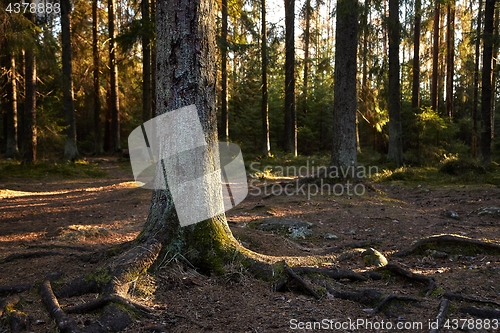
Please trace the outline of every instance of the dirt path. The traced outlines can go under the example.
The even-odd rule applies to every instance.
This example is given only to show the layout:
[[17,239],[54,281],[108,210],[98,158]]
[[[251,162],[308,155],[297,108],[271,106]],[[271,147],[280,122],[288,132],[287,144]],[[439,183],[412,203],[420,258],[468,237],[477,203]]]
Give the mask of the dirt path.
[[[367,307],[356,302],[335,298],[326,290],[319,301],[301,291],[271,292],[271,283],[255,280],[240,267],[231,267],[225,276],[207,277],[185,269],[175,260],[168,262],[153,275],[136,282],[134,296],[138,302],[156,309],[157,319],[139,319],[128,328],[128,332],[287,332],[300,322],[316,323],[326,319],[338,322],[360,319],[376,322],[422,322],[426,332],[429,320],[434,320],[442,294],[450,292],[500,303],[500,255],[484,253],[436,253],[432,251],[404,258],[389,257],[393,252],[407,248],[423,237],[439,234],[452,234],[500,242],[500,215],[480,214],[480,209],[500,206],[500,187],[457,186],[438,188],[425,185],[411,187],[384,184],[376,186],[381,192],[368,191],[362,196],[316,195],[309,200],[303,195],[249,195],[245,201],[227,214],[234,235],[246,246],[256,251],[273,255],[309,255],[327,251],[368,240],[376,240],[374,247],[395,262],[403,265],[414,272],[434,277],[438,287],[428,298],[422,295],[423,285],[401,277],[385,277],[380,280],[351,283],[341,280],[334,286],[340,290],[377,289],[385,295],[392,294],[418,297],[422,301],[417,304],[400,302],[369,318]],[[48,274],[60,270],[68,279],[90,271],[97,264],[80,260],[84,254],[104,249],[134,238],[141,229],[149,208],[150,192],[137,188],[129,171],[124,171],[112,161],[100,160],[100,166],[108,170],[110,176],[103,179],[64,180],[47,178],[38,180],[12,179],[0,183],[0,286],[9,286],[21,283],[37,284]],[[55,327],[40,301],[37,291],[34,287],[22,294],[21,310],[29,314],[31,325],[29,332],[55,332]],[[262,219],[290,218],[312,223],[309,236],[292,239],[258,229]],[[459,311],[468,302],[453,301],[448,319],[470,319],[475,318]],[[355,257],[332,265],[361,272],[366,269],[360,259]],[[93,314],[76,315],[78,323],[85,326],[96,320]],[[29,254],[35,252],[47,254],[36,257],[11,259],[13,254]],[[0,332],[8,332],[8,324],[4,314],[0,322]],[[63,307],[86,299],[62,300]],[[492,332],[496,330],[474,327],[473,332]],[[361,330],[367,332],[395,331],[385,329]],[[263,183],[254,183],[262,188]]]

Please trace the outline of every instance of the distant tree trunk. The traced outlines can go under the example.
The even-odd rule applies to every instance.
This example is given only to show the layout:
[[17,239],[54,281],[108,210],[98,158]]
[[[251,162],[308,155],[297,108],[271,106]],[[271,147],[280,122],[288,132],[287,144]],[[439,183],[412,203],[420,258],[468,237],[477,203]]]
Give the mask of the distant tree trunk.
[[311,7],[311,3],[310,5],[311,0],[306,0],[305,7],[305,19],[304,42],[304,60],[303,83],[303,105],[302,110],[303,114],[307,114],[308,94],[308,84],[310,56],[309,57],[310,34],[310,25]]
[[221,116],[222,132],[225,139],[227,142],[229,139],[229,130],[228,107],[228,83],[227,60],[228,32],[228,5],[227,0],[222,0],[222,28],[221,33],[222,37],[221,54],[222,59],[221,70],[222,77],[221,86]]
[[480,49],[481,21],[482,17],[482,5],[483,1],[479,0],[478,10],[476,31],[475,50],[475,67],[474,71],[473,104],[472,117],[473,123],[472,138],[472,142],[471,153],[473,158],[477,158],[477,145],[478,123],[478,112],[479,90],[479,71]]
[[446,104],[447,116],[452,119],[453,116],[453,98],[454,66],[455,38],[455,3],[449,2],[447,6],[447,47],[446,88]]
[[152,107],[151,84],[151,61],[150,28],[149,30],[150,22],[150,15],[149,0],[142,0],[141,11],[142,9],[142,24],[143,28],[142,41],[142,53],[143,57],[142,61],[143,67],[143,80],[142,84],[143,90],[142,102],[143,112],[142,116],[143,122],[148,121],[152,116]]
[[492,76],[492,94],[491,98],[492,102],[491,121],[491,135],[492,141],[495,137],[495,127],[496,105],[496,97],[498,89],[497,81],[498,75],[498,61],[497,63],[498,55],[498,49],[500,44],[499,31],[499,10],[500,12],[499,6],[496,6],[495,12],[494,25],[493,49],[492,54],[493,52],[492,59],[493,63],[492,64],[493,71]]
[[285,150],[291,153],[295,156],[297,155],[297,124],[296,115],[295,92],[295,59],[294,26],[295,22],[294,18],[295,0],[285,0],[285,119],[284,123],[285,127]]
[[101,154],[103,150],[102,144],[101,133],[101,123],[100,119],[101,113],[100,88],[99,75],[100,77],[99,68],[99,57],[98,42],[99,44],[98,35],[98,12],[97,10],[98,0],[92,0],[92,26],[93,42],[92,46],[93,58],[93,97],[94,119],[94,154]]
[[63,96],[63,107],[65,115],[66,125],[66,141],[64,151],[64,158],[68,160],[75,160],[79,155],[76,143],[76,127],[74,111],[74,96],[73,91],[72,68],[71,27],[71,17],[70,13],[71,9],[71,5],[69,0],[61,0],[61,21],[62,55],[62,66],[63,78],[62,82]]
[[5,127],[6,137],[6,150],[5,157],[10,158],[16,157],[19,154],[17,134],[18,129],[17,116],[17,75],[15,58],[10,52],[5,56],[6,62],[5,66],[8,70],[6,90],[5,121],[6,129]]
[[486,168],[489,168],[491,164],[491,126],[492,98],[492,68],[493,36],[493,26],[495,6],[495,0],[486,0],[485,7],[485,16],[483,38],[483,43],[484,47],[483,52],[482,90],[481,106],[482,124],[481,140],[480,145],[482,162]]
[[388,160],[393,162],[400,167],[403,163],[402,135],[401,112],[401,93],[399,73],[400,73],[399,52],[400,34],[399,11],[399,0],[389,0],[389,18],[388,22],[389,40],[389,126],[389,135],[388,156]]
[[440,33],[439,29],[440,17],[440,0],[435,0],[434,18],[433,35],[433,45],[432,68],[432,72],[431,95],[431,103],[432,109],[437,112],[438,104],[438,93],[439,61],[439,49]]
[[36,163],[37,143],[36,116],[36,60],[34,46],[29,46],[25,51],[25,99],[24,104],[23,127],[24,127],[23,142],[22,163],[25,164],[31,165]]
[[356,89],[357,55],[358,5],[357,0],[339,0],[337,7],[336,40],[335,66],[334,73],[334,94],[333,117],[333,149],[330,165],[334,167],[351,168],[357,166],[356,145],[356,121],[357,99]]
[[421,0],[415,0],[415,6],[414,29],[414,48],[412,72],[413,72],[412,83],[412,107],[415,113],[420,109],[420,46],[421,24]]
[[264,156],[271,156],[270,145],[269,120],[268,115],[268,93],[267,70],[268,61],[267,56],[267,34],[266,11],[266,1],[262,0],[261,3],[262,39],[261,59],[262,65],[262,97],[261,106],[262,128],[263,150]]
[[110,142],[111,146],[111,151],[118,151],[121,149],[120,142],[120,127],[119,104],[118,74],[118,69],[116,61],[116,38],[115,23],[114,0],[108,0],[108,15],[109,45],[109,57],[110,79],[110,100],[109,104],[111,113]]

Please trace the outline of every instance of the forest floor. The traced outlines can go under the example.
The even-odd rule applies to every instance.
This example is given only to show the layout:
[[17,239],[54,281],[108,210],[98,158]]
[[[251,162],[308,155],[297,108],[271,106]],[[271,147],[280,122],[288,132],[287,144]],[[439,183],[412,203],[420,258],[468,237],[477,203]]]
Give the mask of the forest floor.
[[[388,260],[412,271],[435,279],[436,287],[429,295],[425,295],[426,285],[402,276],[381,274],[382,279],[353,282],[342,280],[331,283],[338,290],[376,289],[384,295],[391,294],[416,298],[418,302],[396,300],[372,315],[373,306],[337,298],[325,289],[319,300],[290,284],[281,292],[272,292],[272,283],[256,279],[243,268],[235,265],[223,276],[204,276],[177,260],[166,260],[151,273],[135,282],[131,295],[136,302],[155,309],[153,318],[135,318],[125,332],[307,332],[311,325],[329,324],[339,332],[395,332],[397,323],[405,323],[408,332],[431,331],[429,325],[435,321],[443,294],[452,292],[470,300],[451,299],[447,317],[449,326],[440,332],[492,332],[500,330],[498,319],[479,319],[463,308],[472,307],[495,311],[500,310],[500,253],[477,251],[471,246],[457,252],[443,246],[404,257],[390,256],[397,251],[407,249],[419,239],[432,235],[451,234],[500,243],[500,212],[490,208],[500,208],[500,187],[492,185],[470,185],[453,184],[445,186],[386,182],[374,184],[377,191],[367,189],[365,195],[316,195],[309,199],[300,193],[295,196],[258,194],[254,191],[238,206],[226,213],[229,223],[235,237],[251,250],[270,255],[306,256],[340,249],[364,241],[373,241],[372,247],[386,256]],[[57,271],[65,273],[65,281],[89,272],[100,264],[81,260],[87,255],[133,239],[142,228],[148,213],[151,191],[137,188],[131,172],[112,159],[99,158],[93,161],[109,173],[103,178],[64,178],[48,176],[32,178],[0,177],[0,287],[31,283],[33,287],[19,294],[22,298],[15,308],[29,315],[30,325],[28,332],[44,333],[57,331],[39,296],[38,287],[45,276]],[[296,239],[258,229],[258,222],[264,219],[275,219],[281,217],[310,222],[310,235]],[[333,267],[361,272],[370,269],[355,255],[345,260],[331,263]],[[95,313],[71,315],[83,328],[98,320]],[[59,300],[62,308],[88,301],[97,295]],[[0,319],[0,333],[10,332],[5,313]],[[256,180],[253,185],[262,187],[265,180]],[[355,330],[352,325],[334,326],[352,322],[359,324]],[[267,184],[280,183],[284,180],[266,180]]]

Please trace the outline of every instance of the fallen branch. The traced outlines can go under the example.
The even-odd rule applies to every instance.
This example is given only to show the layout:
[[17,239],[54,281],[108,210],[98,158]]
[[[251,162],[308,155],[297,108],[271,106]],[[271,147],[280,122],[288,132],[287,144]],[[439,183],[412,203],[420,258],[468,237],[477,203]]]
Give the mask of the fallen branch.
[[317,299],[320,299],[320,297],[307,283],[290,268],[286,262],[285,262],[283,266],[285,271],[290,277],[294,279],[307,291]]
[[442,325],[444,320],[447,315],[449,304],[449,299],[445,298],[443,298],[440,303],[438,313],[436,317],[436,322],[437,320],[438,325],[437,327],[430,330],[430,333],[438,333]]
[[412,280],[422,283],[427,284],[427,287],[425,296],[429,296],[436,287],[436,284],[433,278],[420,274],[411,272],[410,270],[403,267],[394,263],[390,263],[380,269],[388,270],[395,273],[406,277]]
[[400,251],[393,254],[393,256],[402,257],[410,255],[416,252],[421,249],[425,245],[431,243],[438,243],[441,245],[444,243],[451,243],[456,246],[469,245],[473,245],[487,251],[493,251],[500,254],[500,244],[487,242],[469,238],[467,237],[446,234],[444,235],[431,236],[426,238],[421,239],[411,247],[409,249]]

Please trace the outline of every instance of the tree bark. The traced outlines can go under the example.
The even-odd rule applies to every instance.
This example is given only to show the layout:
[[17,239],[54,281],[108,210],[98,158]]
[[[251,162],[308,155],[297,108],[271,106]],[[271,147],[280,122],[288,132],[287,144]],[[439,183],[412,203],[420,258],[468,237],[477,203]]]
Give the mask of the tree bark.
[[483,42],[484,47],[483,52],[482,88],[481,105],[482,125],[481,140],[480,145],[482,162],[486,168],[489,168],[491,164],[491,131],[492,95],[492,69],[493,37],[493,26],[495,6],[495,0],[486,0],[485,7]]
[[285,118],[284,122],[285,128],[285,150],[291,153],[295,156],[297,155],[297,125],[296,114],[295,91],[295,41],[294,26],[295,22],[294,18],[295,0],[285,0]]
[[333,133],[333,148],[331,162],[331,167],[351,168],[357,166],[356,145],[356,117],[357,103],[356,84],[357,62],[357,41],[358,19],[358,4],[357,0],[339,0],[337,8],[336,47],[334,77]]
[[421,0],[416,0],[415,3],[414,31],[414,48],[412,72],[413,72],[412,83],[412,107],[414,110],[414,112],[418,112],[420,108],[420,46],[421,24]]
[[30,46],[25,51],[25,95],[24,108],[23,125],[24,129],[22,163],[29,165],[35,164],[37,159],[36,152],[37,154],[37,141],[36,118],[36,59],[34,46]]
[[221,86],[221,115],[222,133],[226,141],[230,140],[229,139],[229,131],[228,108],[228,84],[227,61],[228,32],[228,5],[227,0],[222,0],[222,24],[221,35],[222,39],[221,52],[222,61],[221,66],[221,73],[222,77]]
[[388,160],[394,162],[397,166],[401,166],[403,162],[402,135],[401,112],[401,95],[400,80],[399,76],[400,72],[399,53],[400,34],[399,11],[399,0],[389,0],[389,18],[388,22],[389,40],[389,135]]
[[92,26],[93,42],[92,46],[93,58],[93,93],[94,125],[94,154],[101,154],[103,150],[101,134],[101,119],[100,121],[101,113],[100,88],[99,57],[98,42],[99,44],[98,35],[98,0],[92,0]]
[[114,0],[108,0],[108,14],[109,44],[109,57],[110,79],[110,98],[109,105],[111,109],[110,143],[111,145],[110,149],[113,151],[118,151],[121,149],[120,142],[120,126],[119,103],[118,74],[118,67],[116,61],[116,52],[117,48],[116,41]]
[[142,0],[141,6],[142,16],[142,51],[143,57],[142,61],[143,67],[143,84],[142,82],[143,90],[143,104],[143,113],[142,117],[144,122],[145,122],[152,118],[151,93],[151,56],[150,33],[149,27],[150,23],[150,15],[149,0]]
[[308,88],[309,66],[310,61],[309,56],[310,32],[310,22],[311,10],[312,10],[310,2],[312,0],[306,0],[305,7],[305,19],[304,42],[304,60],[303,83],[303,104],[302,111],[304,116],[307,112],[308,96]]
[[268,93],[267,70],[268,61],[267,54],[267,34],[266,11],[266,0],[261,0],[261,19],[262,27],[261,25],[262,35],[261,62],[262,64],[262,97],[261,106],[262,128],[263,152],[264,156],[271,156],[270,145],[269,120],[268,113]]
[[439,51],[440,29],[439,25],[440,21],[440,1],[436,0],[434,12],[433,38],[432,72],[431,93],[431,103],[432,109],[437,112],[438,104],[438,84],[439,70],[438,66],[439,62]]
[[64,151],[64,158],[72,161],[76,159],[79,155],[76,143],[76,127],[74,111],[74,96],[73,91],[72,68],[71,27],[71,17],[70,13],[71,9],[71,5],[69,0],[61,0],[61,27],[62,49],[62,66],[63,78],[62,82],[63,96],[63,106],[66,123],[66,139]]
[[453,116],[453,98],[454,76],[454,58],[455,46],[454,48],[455,40],[455,3],[450,2],[447,6],[447,62],[446,81],[446,104],[447,116],[451,119]]
[[[213,23],[215,19],[214,0],[162,0],[157,2],[156,14],[157,60],[157,111],[158,115],[192,104],[196,106],[207,144],[215,143],[217,139],[217,128],[215,98],[216,63],[215,52],[215,31]],[[138,238],[139,242],[155,239],[162,244],[163,252],[180,253],[194,265],[203,269],[219,271],[228,251],[236,242],[229,228],[224,214],[198,223],[181,228],[170,192],[166,189],[154,191],[147,220],[142,233]],[[211,151],[203,158],[205,171],[218,170],[218,152]]]

